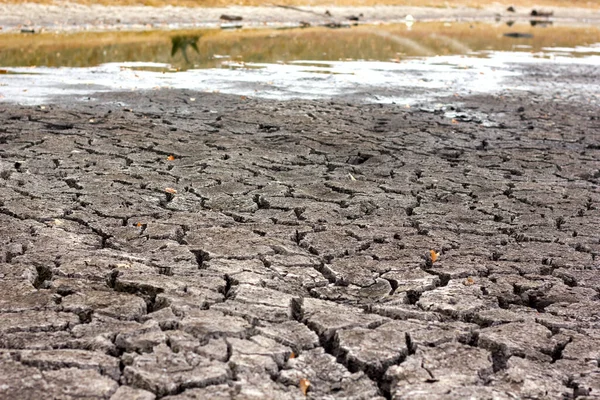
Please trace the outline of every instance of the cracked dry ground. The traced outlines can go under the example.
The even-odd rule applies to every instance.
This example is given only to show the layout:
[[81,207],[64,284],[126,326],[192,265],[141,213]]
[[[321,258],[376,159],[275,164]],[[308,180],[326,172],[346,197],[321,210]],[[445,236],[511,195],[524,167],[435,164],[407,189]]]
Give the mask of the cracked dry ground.
[[[529,101],[513,97],[465,99],[464,111],[486,116],[486,125],[465,116],[457,123],[435,112],[401,107],[305,101],[280,102],[162,90],[151,94],[124,94],[95,103],[40,107],[2,106],[0,136],[0,399],[289,399],[305,397],[298,385],[303,378],[310,381],[307,398],[326,399],[592,398],[600,394],[600,267],[599,122],[596,108]],[[430,248],[441,254],[434,264],[429,256]]]

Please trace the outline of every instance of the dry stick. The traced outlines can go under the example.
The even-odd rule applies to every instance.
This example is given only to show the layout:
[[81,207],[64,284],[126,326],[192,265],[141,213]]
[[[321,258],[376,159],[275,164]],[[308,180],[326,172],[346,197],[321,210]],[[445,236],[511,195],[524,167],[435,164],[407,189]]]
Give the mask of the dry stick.
[[283,8],[301,12],[309,13],[321,16],[323,16],[323,14],[310,10],[305,10],[297,7],[284,5],[275,5],[275,7]]

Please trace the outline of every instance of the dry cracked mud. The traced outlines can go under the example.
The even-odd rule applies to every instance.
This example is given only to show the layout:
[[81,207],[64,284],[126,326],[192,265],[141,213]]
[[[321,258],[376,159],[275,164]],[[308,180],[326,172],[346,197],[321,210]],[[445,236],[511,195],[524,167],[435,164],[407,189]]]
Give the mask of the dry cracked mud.
[[[600,156],[598,107],[508,95],[454,99],[454,121],[438,109],[341,102],[256,100],[216,94],[163,91],[101,95],[88,102],[32,107],[2,104],[0,127],[0,398],[11,399],[303,399],[516,399],[599,398],[600,394]],[[305,397],[299,386],[304,378],[311,383]],[[433,263],[430,249],[440,254]]]

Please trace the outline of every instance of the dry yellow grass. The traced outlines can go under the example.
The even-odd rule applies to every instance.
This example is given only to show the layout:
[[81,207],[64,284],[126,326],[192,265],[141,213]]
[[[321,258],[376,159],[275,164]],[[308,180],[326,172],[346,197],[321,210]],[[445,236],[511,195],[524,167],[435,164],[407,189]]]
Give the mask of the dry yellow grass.
[[[293,29],[276,31],[263,29],[234,31],[206,30],[89,33],[59,34],[45,33],[38,35],[6,34],[0,42],[0,66],[59,66],[82,67],[97,65],[108,62],[141,61],[167,63],[179,68],[205,67],[219,67],[223,60],[213,55],[229,55],[231,60],[250,62],[272,62],[299,60],[338,60],[342,59],[393,60],[414,56],[423,56],[457,54],[490,49],[499,50],[516,50],[515,45],[530,45],[529,51],[538,52],[547,47],[570,47],[600,42],[600,28],[590,27],[555,26],[542,29],[523,23],[508,28],[504,23],[491,24],[483,23],[417,23],[409,31],[405,25],[361,26],[351,29],[334,30],[323,28]],[[190,64],[185,62],[181,49],[172,54],[174,38],[197,38],[198,53],[191,46],[186,49]],[[533,39],[513,39],[502,35],[513,30],[534,34]]]
[[[198,7],[221,7],[237,5],[250,6],[266,6],[279,5],[302,6],[363,6],[386,5],[411,6],[438,7],[452,7],[465,6],[479,8],[495,4],[513,5],[518,8],[530,9],[535,8],[567,7],[600,8],[600,0],[539,0],[535,1],[519,0],[274,0],[270,1],[258,0],[72,0],[72,2],[82,4],[122,5],[173,6]],[[0,3],[25,3],[56,4],[55,0],[0,0]]]

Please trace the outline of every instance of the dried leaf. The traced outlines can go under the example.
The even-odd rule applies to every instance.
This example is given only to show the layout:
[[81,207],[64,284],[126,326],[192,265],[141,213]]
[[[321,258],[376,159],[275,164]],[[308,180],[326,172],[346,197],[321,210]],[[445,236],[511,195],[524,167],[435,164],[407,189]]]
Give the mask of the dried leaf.
[[142,227],[143,224],[140,222],[139,221],[136,225],[136,227]]
[[451,121],[453,124],[457,124],[459,122],[457,120],[453,118]]
[[350,179],[350,180],[355,181],[356,181],[356,178],[350,173],[348,173],[348,175]]
[[472,277],[468,277],[464,282],[464,285],[469,286],[474,284],[475,282],[473,278]]
[[299,383],[299,387],[303,394],[306,396],[308,391],[311,384],[309,380],[304,378],[302,378]]
[[434,263],[436,262],[440,255],[440,253],[439,253],[434,250],[430,250],[430,252],[431,262]]
[[169,155],[167,158],[167,160],[171,161],[175,160],[175,157],[173,155]]
[[165,188],[165,192],[172,194],[176,194],[177,192],[178,191],[172,188],[168,187],[169,188]]
[[292,352],[289,357],[289,359],[292,359],[296,358],[296,354],[293,352]]

